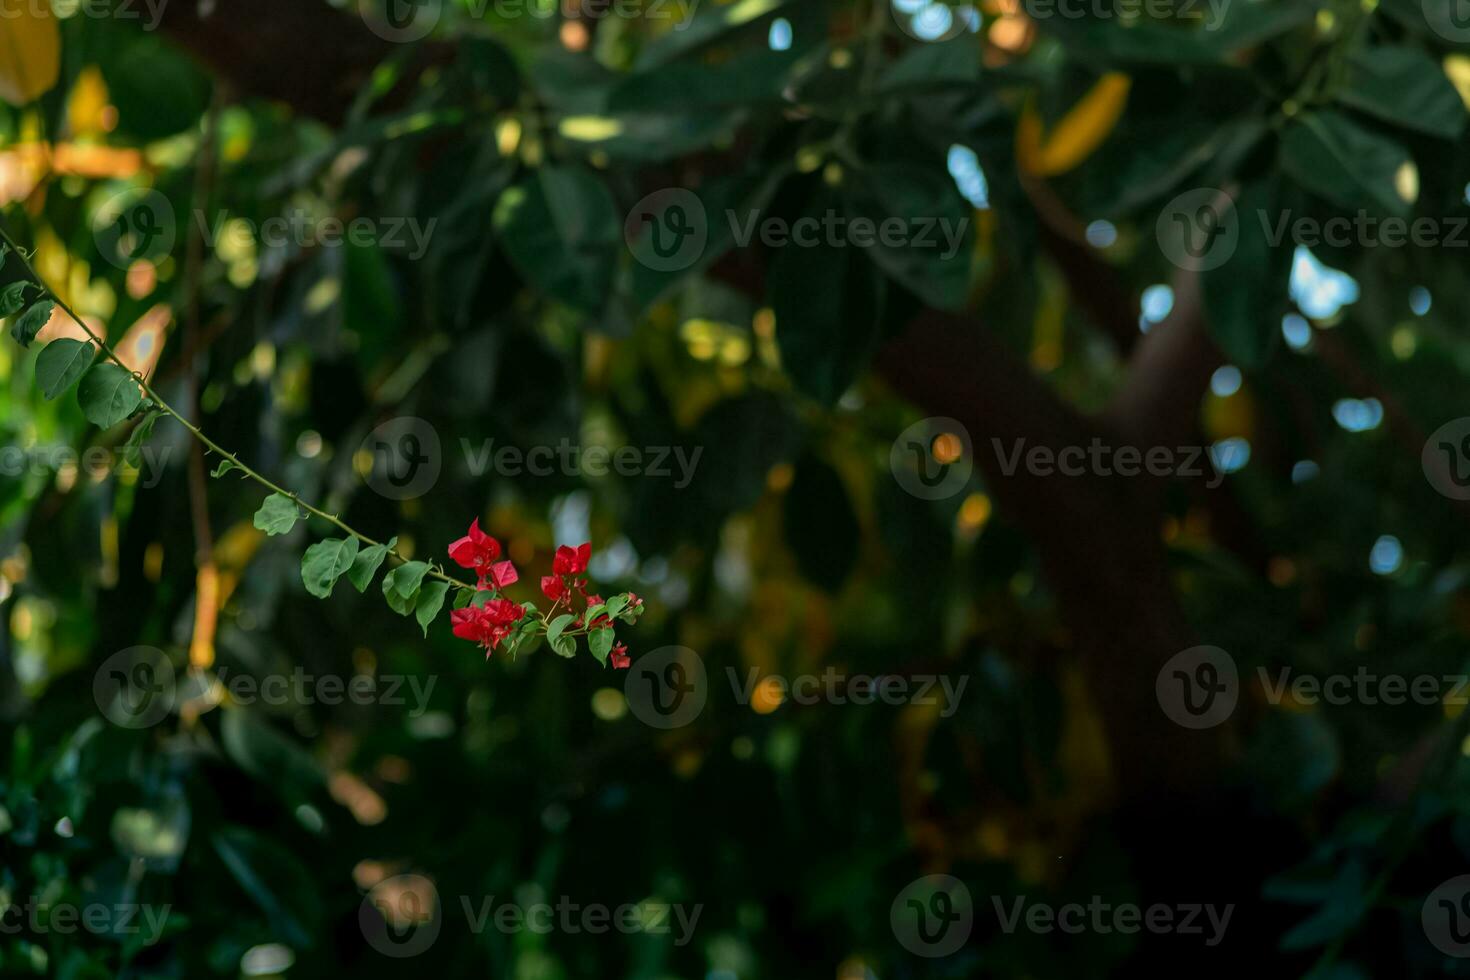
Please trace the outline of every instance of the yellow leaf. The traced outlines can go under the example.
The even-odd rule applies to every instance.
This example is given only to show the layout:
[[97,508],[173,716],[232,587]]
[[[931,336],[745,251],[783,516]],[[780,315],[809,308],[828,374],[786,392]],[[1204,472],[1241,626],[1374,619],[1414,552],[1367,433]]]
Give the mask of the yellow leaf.
[[0,20],[0,99],[17,106],[30,103],[57,84],[60,64],[60,40],[58,27],[48,4],[23,4],[21,9],[9,11]]
[[599,142],[619,136],[623,131],[623,123],[615,119],[592,115],[569,117],[562,120],[559,126],[560,133],[569,139],[584,142]]
[[1457,91],[1466,107],[1470,110],[1470,58],[1462,54],[1452,54],[1445,57],[1443,63],[1443,70]]
[[96,136],[108,131],[107,111],[109,104],[109,91],[101,72],[94,64],[87,67],[79,74],[68,99],[67,114],[69,128],[73,136]]
[[1030,105],[1022,114],[1017,134],[1017,159],[1024,170],[1042,176],[1058,176],[1075,168],[1093,154],[1112,132],[1125,109],[1132,80],[1126,74],[1114,72],[1103,76],[1056,125],[1043,140],[1040,118]]
[[219,602],[219,577],[217,569],[213,562],[204,562],[198,569],[196,580],[196,596],[194,624],[189,653],[190,667],[207,668],[213,665],[215,657],[214,641],[218,622]]
[[1028,102],[1024,107],[1018,121],[1015,143],[1017,164],[1023,173],[1038,174],[1041,170],[1042,136],[1042,122],[1033,102]]

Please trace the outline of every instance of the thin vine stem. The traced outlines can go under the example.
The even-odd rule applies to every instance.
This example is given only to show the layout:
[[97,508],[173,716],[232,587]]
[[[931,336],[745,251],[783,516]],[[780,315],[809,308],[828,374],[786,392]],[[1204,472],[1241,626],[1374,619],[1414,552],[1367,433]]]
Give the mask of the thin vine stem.
[[[329,523],[343,532],[371,547],[382,547],[381,543],[345,523],[340,518],[313,505],[295,492],[280,486],[244,462],[235,454],[219,445],[179,411],[170,406],[138,372],[132,370],[101,337],[97,335],[39,275],[27,256],[4,227],[0,224],[0,240],[20,261],[31,281],[87,334],[106,357],[133,377],[157,410],[174,419],[206,448],[224,458],[263,488],[287,498],[310,514]],[[445,582],[459,590],[476,591],[473,586],[443,572],[431,563],[425,575]],[[387,555],[402,564],[409,561],[395,550],[388,550]]]

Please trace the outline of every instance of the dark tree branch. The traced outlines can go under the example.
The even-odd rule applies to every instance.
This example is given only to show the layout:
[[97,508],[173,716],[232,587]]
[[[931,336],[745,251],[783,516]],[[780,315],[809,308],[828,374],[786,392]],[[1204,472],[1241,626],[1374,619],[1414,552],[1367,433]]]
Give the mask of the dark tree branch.
[[[252,0],[248,3],[228,2],[181,2],[162,5],[161,29],[220,76],[248,95],[283,102],[299,113],[332,123],[340,122],[376,67],[403,48],[375,34],[364,19],[330,7],[322,0]],[[424,44],[416,54],[419,67],[446,60],[449,49],[442,45]]]
[[[1176,600],[1160,535],[1160,514],[1152,500],[1130,494],[1126,485],[1091,472],[1080,476],[1044,475],[1025,466],[1025,449],[1041,446],[1053,451],[1115,441],[1103,428],[1075,413],[973,320],[928,310],[900,337],[881,351],[875,367],[896,390],[927,411],[954,418],[968,429],[988,488],[1037,549],[1048,579],[1057,594],[1061,614],[1087,664],[1109,732],[1116,768],[1126,795],[1135,799],[1171,795],[1189,798],[1210,795],[1225,758],[1225,743],[1218,732],[1187,732],[1168,722],[1155,700],[1155,676],[1166,660],[1196,642]],[[1023,450],[1019,465],[1009,465],[1018,446]]]

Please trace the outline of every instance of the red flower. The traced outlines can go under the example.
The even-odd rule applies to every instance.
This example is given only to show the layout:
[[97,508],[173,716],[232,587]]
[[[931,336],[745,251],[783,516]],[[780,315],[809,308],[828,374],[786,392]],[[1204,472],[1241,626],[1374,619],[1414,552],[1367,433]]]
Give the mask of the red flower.
[[631,659],[628,655],[626,645],[622,643],[618,643],[610,650],[610,660],[614,669],[625,669],[629,667],[631,663]]
[[488,583],[494,591],[499,591],[519,580],[518,572],[510,561],[502,561],[491,565],[488,574],[482,573],[478,585],[483,591]]
[[507,599],[497,598],[489,600],[483,608],[494,623],[498,625],[513,625],[521,620],[526,612],[518,603]]
[[516,627],[525,614],[520,605],[509,600],[497,598],[491,600],[481,607],[471,606],[451,611],[452,632],[456,637],[478,643],[487,651],[487,657]]
[[462,567],[474,570],[478,577],[477,585],[480,590],[500,591],[505,587],[518,581],[518,573],[510,561],[497,561],[501,553],[501,547],[498,541],[481,530],[476,517],[467,535],[451,544],[449,548],[449,556]]
[[554,574],[576,576],[586,571],[590,558],[591,546],[590,542],[575,548],[568,546],[561,546],[556,551],[553,564]]
[[499,557],[501,553],[501,546],[495,539],[482,531],[476,518],[470,527],[467,535],[450,544],[448,551],[451,558],[462,567],[475,570],[483,577]]
[[554,603],[559,601],[567,595],[567,586],[559,576],[553,575],[548,575],[541,578],[541,588],[546,597]]

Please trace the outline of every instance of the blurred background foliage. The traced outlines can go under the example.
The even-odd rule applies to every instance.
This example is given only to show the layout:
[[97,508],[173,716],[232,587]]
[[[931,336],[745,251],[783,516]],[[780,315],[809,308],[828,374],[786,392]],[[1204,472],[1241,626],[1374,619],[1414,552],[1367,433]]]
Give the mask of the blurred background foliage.
[[[1185,18],[1032,16],[1011,0],[964,5],[704,0],[686,24],[655,16],[530,15],[454,0],[421,43],[381,44],[360,13],[309,0],[206,11],[172,0],[151,32],[142,6],[57,4],[58,78],[33,104],[0,110],[0,204],[43,278],[223,446],[365,531],[435,559],[477,514],[533,583],[558,543],[595,542],[597,582],[649,596],[632,655],[679,643],[704,656],[712,694],[698,722],[667,733],[640,724],[592,660],[482,658],[440,624],[425,638],[371,595],[306,596],[295,568],[312,532],[267,540],[251,526],[258,490],[226,477],[191,504],[189,439],[168,419],[152,435],[161,471],[67,459],[0,479],[0,711],[9,748],[0,788],[0,897],[173,906],[163,940],[24,932],[0,936],[5,974],[62,976],[387,975],[405,966],[368,948],[356,919],[364,892],[393,873],[425,874],[451,904],[442,936],[410,969],[523,978],[1117,976],[1164,963],[1235,977],[1243,967],[1336,977],[1463,975],[1419,930],[1422,897],[1470,858],[1470,808],[1461,706],[1267,705],[1254,672],[1462,672],[1470,613],[1463,509],[1433,491],[1418,464],[1424,435],[1460,414],[1466,372],[1464,252],[1448,247],[1291,249],[1244,222],[1239,257],[1195,284],[1167,262],[1154,237],[1160,207],[1190,187],[1225,187],[1260,206],[1323,218],[1360,210],[1465,220],[1470,50],[1434,30],[1449,1],[1233,0],[1215,30]],[[1138,658],[1143,705],[1169,644],[1107,630],[1110,658],[1088,655],[1090,611],[1068,616],[1054,561],[1105,584],[1135,578],[1136,558],[1108,538],[1051,540],[978,471],[964,491],[932,503],[905,493],[888,465],[894,436],[936,409],[889,383],[887,347],[923,310],[963,311],[1012,361],[929,345],[959,391],[1002,392],[1018,372],[1041,380],[1020,394],[1101,414],[1138,384],[1131,349],[1199,303],[1221,357],[1192,392],[1184,370],[1166,376],[1188,439],[1235,452],[1223,490],[1175,482],[1140,529],[1131,523],[1133,486],[1057,485],[1052,519],[1099,513],[1161,555],[1155,602],[1240,663],[1246,707],[1186,793],[1126,739],[1152,723],[1116,724],[1109,680]],[[708,210],[969,219],[958,261],[880,250],[738,247],[717,219],[701,262],[669,274],[636,263],[622,236],[630,207],[660,187],[691,188]],[[1049,900],[1239,902],[1226,943],[1206,951],[1180,937],[1004,935],[989,912],[991,894]],[[696,940],[464,930],[459,895],[703,904]],[[725,672],[825,671],[968,676],[961,708],[736,703]],[[496,446],[674,446],[703,451],[689,486],[645,475],[502,477],[470,465],[488,439]],[[211,678],[296,671],[437,680],[427,707],[213,704]],[[195,696],[155,728],[129,732],[102,719],[91,687],[98,663],[136,644],[164,649]],[[945,960],[915,959],[892,938],[888,905],[908,881],[935,871],[965,880],[979,909],[971,943]],[[40,399],[30,351],[0,346],[6,447],[117,448],[129,432],[90,429],[73,399]],[[445,471],[428,496],[397,503],[367,488],[366,435],[398,415],[427,419],[444,444]],[[267,247],[250,229],[295,213],[435,222],[423,255],[376,245]],[[173,248],[127,263],[108,253],[107,202],[149,191],[171,205]],[[1015,405],[1042,445],[1051,409]],[[1147,744],[1198,745],[1167,727]]]

